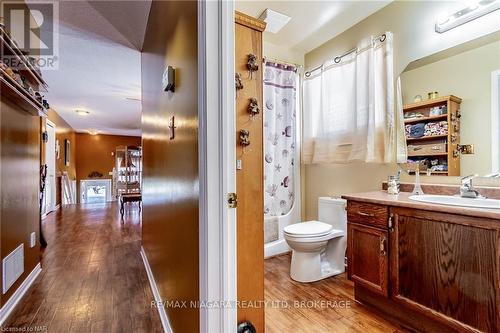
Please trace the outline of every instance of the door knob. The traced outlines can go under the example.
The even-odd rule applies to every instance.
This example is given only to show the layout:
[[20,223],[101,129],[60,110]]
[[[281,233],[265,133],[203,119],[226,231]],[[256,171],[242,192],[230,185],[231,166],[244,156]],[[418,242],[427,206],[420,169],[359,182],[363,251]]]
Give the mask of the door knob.
[[237,333],[256,333],[256,329],[252,323],[250,322],[243,322],[239,324],[237,328]]

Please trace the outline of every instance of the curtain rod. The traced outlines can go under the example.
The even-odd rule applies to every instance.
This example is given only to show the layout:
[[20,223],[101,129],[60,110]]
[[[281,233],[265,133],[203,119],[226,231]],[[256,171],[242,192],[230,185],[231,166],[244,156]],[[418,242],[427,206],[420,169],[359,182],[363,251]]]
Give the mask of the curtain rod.
[[[334,63],[339,64],[343,57],[358,51],[358,48],[354,48],[350,50],[339,56],[337,56],[333,59]],[[310,70],[305,72],[304,74],[306,77],[310,77],[312,73],[313,72],[322,68],[323,67],[323,63],[322,65],[316,67]],[[374,38],[374,40],[378,40],[377,39],[381,42],[384,42],[386,39],[386,34],[384,33]]]
[[273,62],[285,65],[293,66],[298,68],[302,68],[304,66],[294,63],[288,62],[281,60],[265,56],[263,58],[263,63],[265,63],[267,61]]

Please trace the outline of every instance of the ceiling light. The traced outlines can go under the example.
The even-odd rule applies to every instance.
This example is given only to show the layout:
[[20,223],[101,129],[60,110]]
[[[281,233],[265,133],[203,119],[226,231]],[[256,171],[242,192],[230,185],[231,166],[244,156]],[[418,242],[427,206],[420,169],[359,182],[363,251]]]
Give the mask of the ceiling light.
[[141,98],[133,97],[126,97],[127,100],[136,101],[141,101]]
[[76,113],[81,116],[87,116],[91,113],[90,112],[82,109],[79,109],[75,110]]
[[89,129],[88,132],[90,135],[98,135],[99,133],[99,131],[95,129]]
[[446,17],[440,17],[435,25],[435,32],[442,33],[478,18],[482,16],[490,13],[500,8],[500,0],[482,0],[484,1],[475,2],[470,4],[466,7],[449,15]]
[[266,27],[265,31],[273,33],[277,33],[279,31],[290,21],[291,17],[267,8],[258,18],[266,22]]

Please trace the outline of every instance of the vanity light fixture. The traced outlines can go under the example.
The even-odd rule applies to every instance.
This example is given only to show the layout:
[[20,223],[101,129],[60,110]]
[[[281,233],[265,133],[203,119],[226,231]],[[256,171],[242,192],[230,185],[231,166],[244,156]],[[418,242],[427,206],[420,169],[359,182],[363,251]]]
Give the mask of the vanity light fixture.
[[89,111],[81,109],[76,109],[75,111],[78,115],[83,116],[87,116],[91,113]]
[[437,21],[435,25],[435,31],[439,33],[443,33],[449,30],[461,25],[469,22],[482,16],[490,13],[495,11],[500,8],[500,0],[483,0],[479,1],[474,1],[468,6],[448,16],[444,16]]

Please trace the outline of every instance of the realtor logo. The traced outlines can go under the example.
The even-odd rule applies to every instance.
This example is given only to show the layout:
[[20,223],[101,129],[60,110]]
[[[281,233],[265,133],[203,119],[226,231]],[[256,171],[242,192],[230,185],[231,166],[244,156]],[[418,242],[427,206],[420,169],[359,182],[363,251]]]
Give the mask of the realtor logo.
[[[6,33],[10,35],[10,39],[15,43],[13,49],[18,49],[23,53],[28,56],[29,61],[34,65],[43,69],[57,69],[58,49],[58,1],[29,1],[25,2],[13,1],[3,1],[1,5],[1,16],[3,19],[2,34]],[[12,50],[7,45],[2,45],[2,59],[9,67],[14,68],[21,65],[16,63]]]

